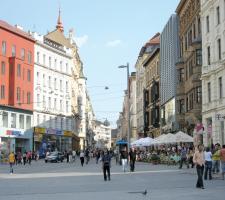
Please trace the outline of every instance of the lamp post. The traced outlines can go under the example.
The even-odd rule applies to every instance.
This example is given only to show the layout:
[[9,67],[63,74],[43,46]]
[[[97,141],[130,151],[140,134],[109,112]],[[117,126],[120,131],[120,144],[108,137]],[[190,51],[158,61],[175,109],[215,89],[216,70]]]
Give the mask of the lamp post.
[[129,99],[130,95],[129,80],[129,63],[126,64],[128,65],[122,65],[117,67],[120,68],[126,68],[127,70],[127,99],[128,115],[128,131],[127,138],[128,146],[127,144],[128,151],[129,153],[130,147],[130,103]]

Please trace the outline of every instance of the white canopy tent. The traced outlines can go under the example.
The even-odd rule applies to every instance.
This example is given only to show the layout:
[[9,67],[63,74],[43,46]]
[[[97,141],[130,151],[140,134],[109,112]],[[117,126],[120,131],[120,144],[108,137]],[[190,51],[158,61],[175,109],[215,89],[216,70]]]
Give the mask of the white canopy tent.
[[154,144],[166,144],[177,143],[175,142],[175,138],[174,134],[168,133],[169,134],[165,134],[158,136],[160,137],[155,138]]
[[175,135],[175,140],[177,143],[184,142],[193,142],[193,137],[192,137],[185,133],[181,131],[178,131]]
[[131,143],[131,146],[141,147],[141,146],[145,147],[150,146],[154,144],[154,139],[150,138],[151,137],[147,137],[145,138],[141,138],[138,140]]

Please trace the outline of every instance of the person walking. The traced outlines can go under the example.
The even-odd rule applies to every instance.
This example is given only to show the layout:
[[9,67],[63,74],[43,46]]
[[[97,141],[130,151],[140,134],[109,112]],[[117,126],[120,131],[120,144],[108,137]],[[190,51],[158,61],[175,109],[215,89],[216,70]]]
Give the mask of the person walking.
[[211,175],[212,167],[212,154],[209,147],[207,147],[205,153],[204,151],[205,163],[205,169],[204,178],[206,181],[209,173],[209,180],[213,179],[212,178],[212,173]]
[[11,152],[9,155],[9,160],[10,170],[10,174],[13,174],[13,166],[15,163],[15,157],[14,152]]
[[84,162],[84,154],[82,150],[80,153],[80,159],[81,165],[83,168]]
[[23,154],[23,164],[25,165],[27,160],[27,156],[26,153],[27,155],[26,150]]
[[[108,150],[104,152],[103,151],[103,155],[101,160],[102,162],[102,166],[104,178],[104,181],[107,181],[107,176],[108,178],[109,182],[111,180],[110,173],[111,161],[111,157],[109,152]],[[107,171],[107,175],[106,174]]]
[[133,172],[134,172],[135,167],[136,155],[136,150],[133,148],[131,148],[129,153],[130,167],[130,171]]
[[122,150],[121,154],[122,166],[123,172],[126,172],[127,168],[128,156],[128,154],[125,148],[124,150]]
[[217,175],[220,171],[220,147],[219,149],[220,145],[218,144],[216,144],[214,150],[213,149],[212,162],[213,166],[212,167],[212,171],[213,173],[217,173]]
[[205,148],[201,145],[198,145],[198,147],[195,152],[193,157],[193,161],[196,165],[196,168],[198,177],[197,181],[196,188],[199,188],[204,189],[203,180],[204,164],[205,163],[204,156],[203,148]]
[[90,159],[90,153],[88,149],[86,149],[85,152],[86,164],[88,164]]
[[225,145],[223,145],[221,150],[220,151],[221,164],[222,174],[222,178],[224,181],[225,167]]
[[187,150],[183,144],[181,151],[180,150],[180,155],[181,157],[179,169],[181,169],[183,165],[184,161],[187,165]]

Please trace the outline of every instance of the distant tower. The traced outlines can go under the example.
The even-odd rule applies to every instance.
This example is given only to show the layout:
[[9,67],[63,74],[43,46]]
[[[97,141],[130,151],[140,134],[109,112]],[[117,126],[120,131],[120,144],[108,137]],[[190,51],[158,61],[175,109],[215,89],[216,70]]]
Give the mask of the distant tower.
[[63,23],[62,25],[61,16],[61,10],[59,7],[59,13],[57,22],[56,29],[61,30],[59,31],[64,32]]

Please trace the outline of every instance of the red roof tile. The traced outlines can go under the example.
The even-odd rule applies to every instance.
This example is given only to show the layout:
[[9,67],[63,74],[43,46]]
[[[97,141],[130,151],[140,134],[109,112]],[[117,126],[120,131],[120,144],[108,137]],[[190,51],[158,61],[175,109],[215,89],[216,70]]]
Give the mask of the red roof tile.
[[0,28],[2,28],[11,32],[18,35],[23,37],[29,40],[35,41],[36,40],[27,33],[26,32],[19,29],[14,26],[13,26],[2,20],[0,20]]

